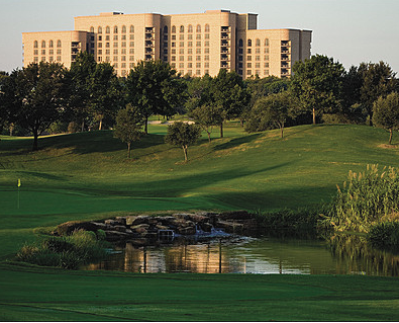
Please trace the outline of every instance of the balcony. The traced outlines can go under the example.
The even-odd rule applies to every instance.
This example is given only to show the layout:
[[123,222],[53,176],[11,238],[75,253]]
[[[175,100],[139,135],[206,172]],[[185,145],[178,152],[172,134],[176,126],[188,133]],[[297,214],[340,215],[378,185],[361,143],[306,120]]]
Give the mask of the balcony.
[[154,47],[154,43],[151,41],[146,41],[145,43],[145,47],[148,48],[153,48]]
[[290,47],[290,41],[281,41],[281,47]]
[[281,61],[286,62],[290,62],[290,58],[287,56],[283,55],[282,54]]
[[224,62],[229,62],[230,60],[229,56],[225,55],[221,55],[221,61]]
[[224,33],[229,33],[230,32],[229,27],[223,26],[221,28],[221,32]]
[[281,54],[285,54],[286,55],[290,54],[290,51],[288,50],[283,50],[282,48]]

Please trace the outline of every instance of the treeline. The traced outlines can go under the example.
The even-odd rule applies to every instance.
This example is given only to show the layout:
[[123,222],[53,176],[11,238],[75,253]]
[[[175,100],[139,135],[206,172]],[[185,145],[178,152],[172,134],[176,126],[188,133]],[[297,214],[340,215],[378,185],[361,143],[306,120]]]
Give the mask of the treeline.
[[32,134],[34,138],[33,149],[38,149],[38,138],[42,133],[87,131],[114,128],[119,110],[134,111],[134,117],[124,118],[132,120],[147,133],[148,118],[152,115],[161,115],[167,118],[177,114],[186,114],[207,133],[210,142],[212,127],[220,127],[220,136],[223,137],[223,125],[226,120],[239,118],[248,132],[277,128],[281,128],[281,137],[285,126],[311,123],[328,122],[373,124],[373,105],[379,97],[386,97],[393,92],[398,92],[399,84],[396,75],[386,63],[363,63],[346,71],[341,64],[326,56],[316,55],[303,62],[297,62],[293,67],[293,76],[289,79],[252,77],[244,81],[238,74],[221,69],[216,77],[206,76],[194,78],[179,75],[168,64],[160,61],[139,62],[125,78],[118,78],[112,66],[107,63],[96,63],[92,55],[84,52],[79,54],[69,70],[57,63],[34,63],[20,70],[15,70],[11,73],[0,72],[0,133],[23,135]]

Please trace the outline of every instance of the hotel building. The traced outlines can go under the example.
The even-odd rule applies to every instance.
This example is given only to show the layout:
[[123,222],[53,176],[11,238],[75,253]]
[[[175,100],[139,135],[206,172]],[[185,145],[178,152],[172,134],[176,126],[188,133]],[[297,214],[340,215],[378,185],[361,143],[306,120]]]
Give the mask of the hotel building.
[[224,10],[209,10],[204,13],[168,15],[154,14],[124,14],[116,12],[102,13],[97,16],[85,16],[75,17],[75,31],[47,32],[28,32],[22,34],[24,53],[24,66],[38,61],[59,62],[69,68],[79,51],[86,51],[94,55],[97,62],[108,62],[113,65],[119,76],[126,76],[138,61],[159,60],[167,62],[182,75],[201,76],[207,73],[213,76],[217,75],[220,69],[234,70],[244,78],[256,75],[260,77],[274,76],[281,77],[289,77],[292,72],[292,66],[296,61],[310,58],[311,46],[311,31],[295,29],[277,29],[257,30],[257,14],[239,14]]

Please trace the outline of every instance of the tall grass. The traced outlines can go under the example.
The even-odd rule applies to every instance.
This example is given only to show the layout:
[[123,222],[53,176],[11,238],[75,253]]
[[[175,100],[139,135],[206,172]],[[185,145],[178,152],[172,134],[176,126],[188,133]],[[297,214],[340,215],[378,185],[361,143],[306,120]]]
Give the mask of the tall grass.
[[332,203],[331,222],[337,231],[349,231],[368,232],[371,226],[387,221],[399,220],[399,170],[392,167],[384,167],[380,172],[377,165],[367,165],[367,171],[358,173],[350,171],[348,177],[348,181],[344,183],[342,189],[337,185],[338,192]]
[[103,232],[93,233],[95,232],[80,230],[75,230],[71,236],[63,237],[51,237],[44,240],[40,245],[24,245],[16,255],[16,260],[44,266],[54,266],[69,269],[78,269],[81,265],[96,261],[103,260],[107,255],[106,248],[108,245],[104,238]]

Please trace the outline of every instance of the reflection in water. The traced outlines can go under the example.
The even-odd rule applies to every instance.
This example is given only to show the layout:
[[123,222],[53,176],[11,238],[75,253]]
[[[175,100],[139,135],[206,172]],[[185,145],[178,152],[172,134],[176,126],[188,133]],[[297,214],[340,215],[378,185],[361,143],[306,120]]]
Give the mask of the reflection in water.
[[129,242],[124,249],[120,248],[120,253],[111,255],[107,261],[87,266],[86,269],[93,270],[97,269],[147,273],[173,273],[180,272],[203,273],[246,273],[269,274],[359,274],[389,276],[399,276],[399,257],[388,253],[372,249],[358,237],[335,236],[329,241],[297,240],[283,240],[268,238],[247,238],[234,241],[214,241],[198,244],[183,244],[158,247],[135,248]]

